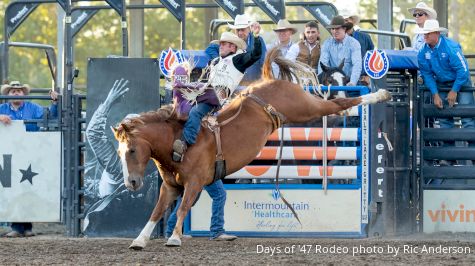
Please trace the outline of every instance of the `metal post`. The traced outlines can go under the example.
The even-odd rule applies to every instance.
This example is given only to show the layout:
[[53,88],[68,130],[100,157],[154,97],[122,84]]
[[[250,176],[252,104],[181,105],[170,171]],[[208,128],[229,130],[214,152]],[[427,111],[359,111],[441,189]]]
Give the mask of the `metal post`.
[[[142,58],[144,55],[144,9],[139,9],[137,10],[131,10],[129,15],[130,21],[130,34],[129,39],[130,47],[129,56],[136,58]],[[143,5],[145,0],[131,0],[130,3]]]
[[181,6],[181,12],[183,16],[182,20],[181,21],[181,44],[180,49],[182,50],[186,49],[186,0],[183,0],[183,4]]
[[63,132],[64,152],[64,186],[63,197],[65,197],[65,220],[68,236],[74,236],[78,234],[75,231],[73,210],[74,212],[74,201],[73,197],[74,193],[74,184],[73,179],[74,175],[73,170],[74,151],[72,147],[73,143],[72,141],[73,133],[72,113],[73,78],[72,69],[73,65],[72,58],[72,40],[71,17],[71,0],[66,0],[64,3],[65,12],[64,27],[64,37],[63,72],[63,86],[62,90],[64,111],[63,119],[64,128]]
[[126,4],[125,0],[122,0],[121,20],[122,34],[123,52],[123,56],[128,56],[128,30],[127,23],[126,8]]
[[[378,0],[377,2],[378,26],[378,30],[392,31],[392,24],[393,20],[392,16],[393,12],[393,0]],[[378,36],[378,49],[391,49],[394,47],[393,42],[391,37],[383,36]]]

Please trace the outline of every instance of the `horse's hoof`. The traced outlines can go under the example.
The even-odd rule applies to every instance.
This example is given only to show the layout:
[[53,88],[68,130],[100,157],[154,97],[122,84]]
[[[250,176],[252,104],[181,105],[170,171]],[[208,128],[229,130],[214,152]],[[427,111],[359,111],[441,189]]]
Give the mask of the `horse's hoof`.
[[140,241],[134,240],[130,246],[129,245],[129,249],[138,250],[142,250],[146,245],[146,243]]
[[378,100],[381,102],[391,100],[392,97],[390,92],[385,89],[381,89],[378,91],[380,95],[379,94]]
[[129,246],[129,250],[130,249],[138,251],[143,249],[143,247],[141,246],[135,245],[133,244]]
[[165,245],[165,246],[170,247],[177,247],[181,246],[181,241],[182,240],[178,239],[169,238],[166,244]]

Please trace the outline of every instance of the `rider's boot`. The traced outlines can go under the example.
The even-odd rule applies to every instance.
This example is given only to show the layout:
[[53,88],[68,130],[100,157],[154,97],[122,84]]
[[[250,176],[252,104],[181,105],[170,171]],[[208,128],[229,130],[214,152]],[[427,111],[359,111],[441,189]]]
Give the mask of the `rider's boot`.
[[186,141],[179,139],[178,139],[174,141],[173,145],[173,149],[172,160],[176,162],[182,162],[184,157],[184,153],[185,153],[187,148],[187,144]]

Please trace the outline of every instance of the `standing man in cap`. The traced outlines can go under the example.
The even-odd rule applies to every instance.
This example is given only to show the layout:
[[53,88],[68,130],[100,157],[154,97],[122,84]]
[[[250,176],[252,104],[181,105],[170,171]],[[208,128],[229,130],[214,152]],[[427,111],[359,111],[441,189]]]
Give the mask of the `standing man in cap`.
[[[432,94],[434,104],[437,108],[441,109],[445,107],[453,107],[456,102],[462,105],[474,105],[474,99],[473,92],[460,92],[461,88],[468,88],[472,87],[468,65],[467,61],[464,56],[460,44],[451,39],[440,34],[448,30],[440,26],[438,20],[425,20],[424,27],[419,29],[415,32],[424,36],[425,43],[420,50],[418,54],[418,58],[419,70],[424,81],[425,86],[429,88]],[[453,118],[447,119],[439,119],[441,128],[452,128],[454,124]],[[462,128],[474,128],[475,124],[472,118],[462,118]],[[438,88],[448,88],[452,88],[448,93],[439,91]],[[474,144],[469,142],[470,146]],[[448,145],[445,141],[444,145]]]
[[[426,20],[430,19],[434,20],[437,19],[437,13],[433,8],[429,7],[426,3],[422,2],[418,2],[420,3],[417,3],[416,7],[408,9],[409,13],[411,13],[415,20],[419,30],[422,29]],[[412,40],[412,47],[417,51],[418,51],[423,47],[425,43],[424,38],[424,34],[421,34],[416,32]]]
[[320,58],[320,34],[318,25],[318,21],[310,21],[305,24],[304,35],[304,39],[295,44],[292,45],[288,51],[285,57],[292,61],[298,61],[306,64],[310,66],[315,70]]
[[[247,51],[251,53],[254,48],[254,39],[253,32],[260,33],[261,27],[258,22],[252,22],[246,14],[241,14],[236,16],[233,24],[228,24],[229,28],[233,30],[235,34],[247,44]],[[245,74],[242,80],[240,85],[246,86],[255,81],[261,79],[262,69],[266,54],[266,46],[264,41],[262,37],[257,38],[260,43],[261,51],[261,55],[259,59],[252,65],[246,69]],[[209,56],[210,60],[219,57],[219,44],[210,44],[204,52]]]
[[[41,119],[44,114],[43,107],[35,103],[29,101],[25,101],[21,99],[14,99],[6,103],[0,105],[0,122],[6,125],[10,124],[12,120],[18,120]],[[22,84],[18,81],[14,81],[1,86],[1,94],[11,96],[23,96],[28,95],[31,89],[28,84]],[[27,237],[34,236],[31,223],[12,223],[11,226],[12,231],[4,235],[7,237]],[[49,108],[52,118],[57,117],[58,110],[57,107],[57,93],[51,89],[50,94],[52,100],[52,104]],[[26,131],[38,131],[39,127],[35,124],[29,124],[26,124]]]
[[[219,57],[211,61],[209,69],[209,78],[206,84],[209,87],[201,86],[202,87],[193,86],[192,89],[198,89],[199,93],[193,92],[187,97],[185,91],[182,91],[186,98],[196,103],[191,109],[189,113],[189,117],[185,124],[181,138],[174,141],[172,159],[176,162],[181,162],[188,145],[193,145],[196,141],[200,128],[200,124],[203,117],[212,111],[217,111],[234,92],[243,78],[246,69],[258,61],[261,56],[261,43],[258,36],[259,28],[253,32],[254,46],[252,50],[245,52],[246,44],[243,40],[233,33],[228,32],[224,32],[221,36],[220,40],[216,40],[211,43],[219,43]],[[191,88],[187,84],[176,84],[176,87],[184,87]],[[195,99],[190,99],[190,95]]]
[[353,86],[357,85],[359,79],[362,71],[362,63],[361,46],[357,40],[346,34],[346,29],[350,26],[347,24],[342,16],[335,16],[328,27],[331,31],[332,38],[327,39],[323,44],[318,69],[318,75],[322,72],[321,64],[330,67],[338,67],[343,63],[343,71],[350,79],[349,83],[345,84],[348,86]]
[[[277,46],[281,52],[283,57],[285,57],[290,48],[293,44],[291,37],[297,32],[297,28],[290,24],[288,20],[282,19],[277,22],[277,27],[273,29],[277,36],[277,41],[267,47],[268,51],[272,49]],[[275,78],[279,78],[279,69],[276,63],[272,63],[273,74]]]

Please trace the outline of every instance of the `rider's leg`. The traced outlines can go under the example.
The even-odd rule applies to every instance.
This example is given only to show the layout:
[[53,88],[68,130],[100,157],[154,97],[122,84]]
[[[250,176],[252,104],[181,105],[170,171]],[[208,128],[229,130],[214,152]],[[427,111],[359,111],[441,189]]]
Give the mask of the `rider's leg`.
[[173,161],[182,161],[184,153],[189,145],[195,144],[197,136],[199,132],[202,118],[207,114],[214,109],[214,106],[206,103],[198,103],[194,106],[193,106],[189,113],[188,121],[185,124],[181,139],[174,142],[173,147],[174,152],[173,155]]

